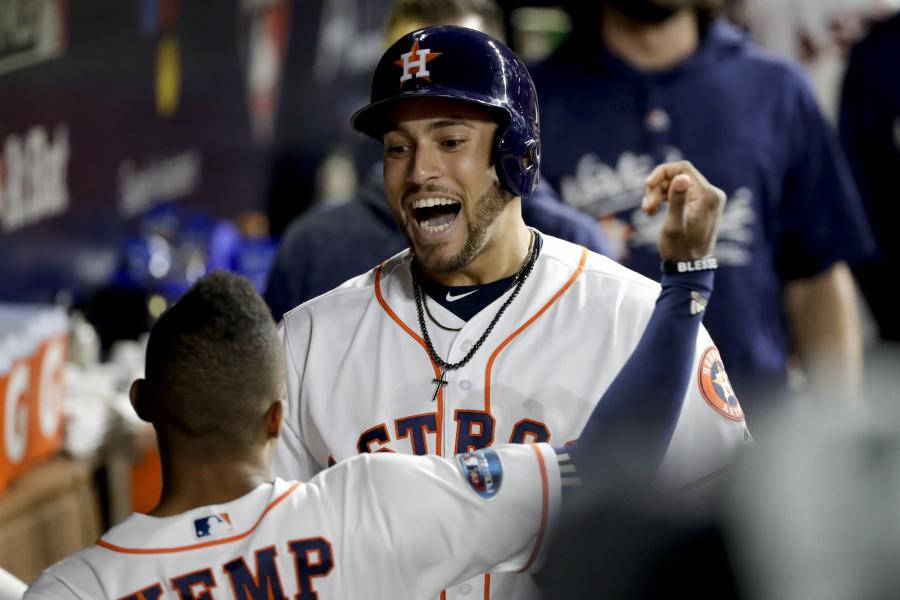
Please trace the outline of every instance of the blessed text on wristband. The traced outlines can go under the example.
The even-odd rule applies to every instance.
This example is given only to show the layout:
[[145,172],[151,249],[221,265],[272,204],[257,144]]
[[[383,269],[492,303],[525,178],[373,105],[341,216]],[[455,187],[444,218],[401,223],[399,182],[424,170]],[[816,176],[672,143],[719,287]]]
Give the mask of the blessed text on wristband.
[[696,259],[683,261],[663,261],[661,265],[663,274],[674,274],[701,271],[717,269],[718,265],[716,257],[711,256]]

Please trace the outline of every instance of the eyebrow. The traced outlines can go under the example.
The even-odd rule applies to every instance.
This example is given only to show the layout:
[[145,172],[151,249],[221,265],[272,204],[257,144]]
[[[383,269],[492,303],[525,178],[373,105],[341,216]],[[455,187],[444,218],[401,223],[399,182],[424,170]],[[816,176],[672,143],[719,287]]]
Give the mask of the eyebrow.
[[[456,126],[463,126],[475,130],[476,128],[471,121],[461,118],[450,117],[437,120],[428,125],[427,130],[430,132],[445,128]],[[385,133],[396,132],[403,132],[403,130],[399,123],[395,122],[390,122],[385,132]]]
[[432,123],[427,127],[431,131],[443,128],[457,126],[464,126],[475,130],[475,126],[467,120],[459,118],[448,118],[439,120]]

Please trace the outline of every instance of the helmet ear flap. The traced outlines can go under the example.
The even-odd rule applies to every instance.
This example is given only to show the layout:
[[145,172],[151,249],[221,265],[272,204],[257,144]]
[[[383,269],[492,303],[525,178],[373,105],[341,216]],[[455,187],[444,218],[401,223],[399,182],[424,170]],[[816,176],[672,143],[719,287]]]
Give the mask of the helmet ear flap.
[[507,139],[510,136],[504,135],[498,138],[494,150],[494,161],[498,177],[502,183],[516,195],[524,198],[530,195],[536,187],[539,175],[540,151],[540,142],[536,139],[523,140],[514,138],[511,144]]

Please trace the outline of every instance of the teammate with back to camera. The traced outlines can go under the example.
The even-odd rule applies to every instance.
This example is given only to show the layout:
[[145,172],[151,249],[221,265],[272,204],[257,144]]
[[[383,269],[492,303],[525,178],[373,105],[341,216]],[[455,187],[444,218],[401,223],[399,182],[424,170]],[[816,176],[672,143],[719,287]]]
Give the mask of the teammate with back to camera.
[[[524,226],[520,199],[533,191],[541,160],[537,98],[528,72],[517,56],[495,38],[461,27],[429,27],[401,37],[382,57],[373,76],[371,104],[353,115],[354,127],[384,143],[384,188],[390,205],[411,246],[369,272],[287,313],[282,323],[287,363],[288,399],[284,428],[274,462],[274,473],[301,481],[335,463],[359,453],[386,452],[451,456],[503,442],[546,442],[562,445],[578,437],[594,407],[634,349],[651,313],[659,285],[597,254]],[[694,337],[692,355],[695,377],[669,421],[660,478],[673,486],[688,486],[715,476],[728,464],[732,451],[749,438],[739,404],[710,337],[702,328]],[[444,593],[444,597],[527,598],[538,593],[529,576],[485,575]],[[703,268],[705,255],[683,247],[663,245],[663,257],[689,270]],[[665,166],[666,182],[680,174],[689,176],[697,192],[715,189],[687,162]],[[706,301],[698,295],[693,308],[701,312]]]
[[[135,514],[103,535],[96,544],[47,569],[27,591],[25,600],[65,598],[132,600],[238,598],[244,599],[299,598],[429,598],[445,587],[487,570],[526,571],[538,567],[541,548],[569,485],[619,473],[646,484],[654,480],[688,387],[694,386],[694,354],[702,311],[695,308],[710,297],[712,270],[668,274],[640,342],[595,409],[578,444],[555,451],[547,444],[506,444],[466,452],[454,458],[378,453],[355,456],[303,483],[270,478],[269,464],[282,424],[285,388],[283,349],[268,309],[246,278],[217,272],[202,279],[154,325],[148,345],[145,378],[134,382],[130,395],[137,414],[154,425],[163,463],[163,494],[150,515]],[[652,213],[666,199],[671,205],[670,227],[659,243],[677,256],[705,255],[712,247],[723,196],[686,165],[662,166],[648,180],[647,210]],[[617,454],[616,436],[626,430],[643,451],[642,469],[632,470],[632,457]]]

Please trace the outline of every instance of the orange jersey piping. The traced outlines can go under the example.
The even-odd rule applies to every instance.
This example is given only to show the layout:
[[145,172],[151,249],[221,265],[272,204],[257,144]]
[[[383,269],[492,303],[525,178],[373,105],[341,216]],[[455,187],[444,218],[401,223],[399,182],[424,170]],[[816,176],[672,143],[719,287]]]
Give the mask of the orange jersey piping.
[[[390,307],[384,298],[381,291],[381,275],[383,268],[384,262],[376,268],[375,275],[375,283],[374,287],[377,300],[384,311],[411,337],[424,349],[434,371],[435,379],[441,378],[440,370],[433,360],[432,360],[425,341],[405,324]],[[443,386],[439,386],[437,397],[437,421],[436,444],[436,453],[439,457],[443,455],[442,441],[443,421]]]
[[542,510],[540,527],[538,533],[535,544],[529,559],[525,565],[519,572],[527,572],[538,557],[545,534],[549,516],[549,486],[547,470],[543,455],[540,449],[536,444],[531,444],[532,447],[536,454],[540,471],[542,488]]

